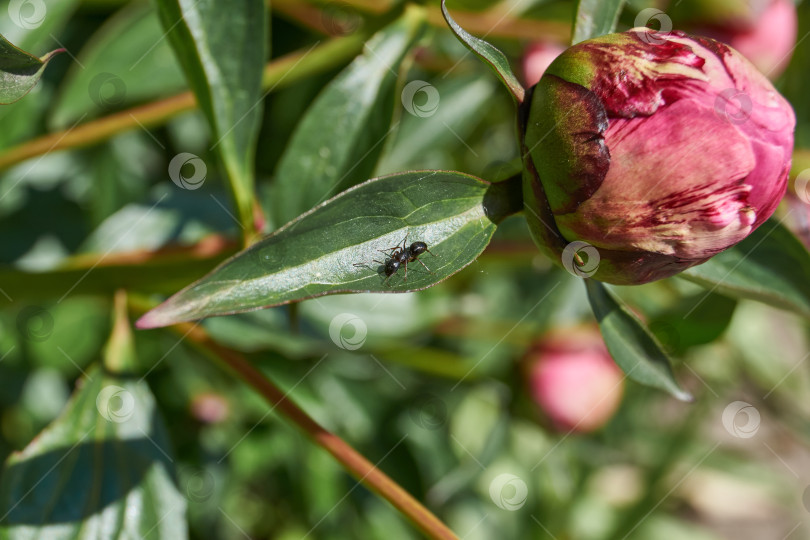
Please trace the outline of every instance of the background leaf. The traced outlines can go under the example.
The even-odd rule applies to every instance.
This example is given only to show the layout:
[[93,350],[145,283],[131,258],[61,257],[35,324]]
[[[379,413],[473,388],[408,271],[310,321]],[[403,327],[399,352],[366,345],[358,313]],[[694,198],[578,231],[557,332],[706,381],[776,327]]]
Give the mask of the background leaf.
[[105,369],[91,369],[60,416],[21,452],[12,455],[5,465],[0,483],[0,538],[7,540],[38,538],[114,539],[119,538],[187,538],[187,528],[185,520],[186,501],[175,486],[167,434],[156,408],[154,397],[144,380],[125,373],[134,366],[134,352],[131,331],[125,317],[119,315],[105,354]]
[[49,60],[63,49],[54,50],[41,58],[32,55],[16,47],[0,35],[0,104],[7,104],[15,102],[25,96],[39,80]]
[[52,130],[62,129],[70,126],[85,115],[89,118],[94,118],[142,101],[168,95],[186,88],[186,82],[179,66],[164,35],[164,31],[154,10],[148,3],[132,3],[120,10],[95,32],[82,48],[63,81],[47,121]]
[[54,43],[54,34],[58,34],[75,9],[79,2],[75,0],[50,0],[46,2],[4,2],[4,11],[0,17],[0,34],[23,50],[36,50],[40,47],[46,47]]
[[462,43],[491,67],[519,103],[523,101],[525,94],[525,90],[513,72],[506,56],[494,46],[482,39],[478,38],[467,32],[453,20],[446,7],[445,0],[442,0],[441,8],[444,17],[453,32]]
[[[203,278],[175,295],[140,319],[137,326],[144,328],[163,326],[177,322],[250,310],[338,292],[400,292],[418,290],[439,282],[470,264],[486,247],[499,221],[506,215],[521,210],[519,182],[491,184],[461,173],[442,171],[412,171],[371,180],[347,191],[311,211],[227,261]],[[387,281],[380,267],[386,256],[379,251],[401,245],[407,236],[407,243],[424,240],[434,255],[424,254],[420,260],[427,261],[431,274],[416,262],[411,263],[407,282],[404,269]]]
[[797,238],[779,222],[772,219],[762,225],[743,241],[700,265],[688,269],[681,276],[716,292],[736,298],[754,299],[776,307],[793,311],[810,318],[810,254]]
[[630,379],[645,385],[660,388],[667,391],[675,397],[684,401],[692,401],[691,395],[679,386],[672,372],[669,359],[661,347],[637,317],[621,304],[606,288],[602,283],[594,280],[586,279],[585,283],[588,294],[588,298],[608,349],[616,362]]
[[614,32],[620,14],[624,5],[624,0],[580,0],[577,9],[572,44],[603,35]]
[[214,140],[213,144],[221,157],[229,179],[240,221],[248,234],[253,230],[253,189],[254,179],[253,164],[262,106],[261,83],[263,67],[267,53],[267,12],[264,0],[247,0],[233,4],[214,0],[156,0],[161,20],[190,85],[210,123]]
[[424,15],[422,9],[409,9],[402,18],[376,34],[368,41],[363,52],[326,87],[303,116],[276,170],[272,201],[275,209],[273,219],[278,225],[286,223],[332,196],[366,179],[372,174],[389,132],[395,103],[399,102],[395,93],[399,67],[408,52],[421,35],[424,23]]

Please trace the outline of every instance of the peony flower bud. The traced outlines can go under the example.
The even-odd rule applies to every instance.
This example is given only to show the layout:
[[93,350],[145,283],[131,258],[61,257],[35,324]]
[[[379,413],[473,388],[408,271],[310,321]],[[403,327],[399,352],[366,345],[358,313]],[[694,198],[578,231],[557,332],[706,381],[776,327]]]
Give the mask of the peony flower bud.
[[621,402],[624,376],[611,358],[596,328],[582,328],[568,331],[559,331],[548,335],[532,348],[527,356],[530,388],[533,399],[558,429],[588,432],[600,428],[612,417]]
[[612,34],[579,43],[562,54],[550,66],[525,103],[524,116],[527,176],[524,187],[527,218],[537,244],[560,261],[567,247],[591,244],[600,264],[586,275],[614,284],[639,284],[673,275],[702,262],[744,239],[771,215],[785,192],[792,150],[795,119],[791,106],[749,62],[728,46],[710,39],[689,36],[681,32],[661,33],[644,27]]

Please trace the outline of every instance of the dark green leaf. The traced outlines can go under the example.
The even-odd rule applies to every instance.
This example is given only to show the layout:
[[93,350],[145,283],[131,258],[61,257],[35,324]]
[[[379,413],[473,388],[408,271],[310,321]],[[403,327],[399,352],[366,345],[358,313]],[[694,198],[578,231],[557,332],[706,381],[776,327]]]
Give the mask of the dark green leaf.
[[618,19],[624,4],[624,0],[580,0],[578,6],[576,14],[575,26],[572,41],[573,44],[589,39],[613,32],[615,30]]
[[585,282],[591,307],[599,323],[601,332],[609,351],[616,362],[630,379],[645,385],[659,388],[665,390],[680,400],[689,401],[693,399],[691,395],[680,387],[674,377],[668,357],[659,344],[638,318],[634,315],[611,294],[602,283],[586,278]]
[[174,93],[186,88],[186,82],[171,49],[155,11],[148,4],[136,2],[125,7],[105,22],[94,34],[81,50],[61,86],[48,119],[49,127],[54,130],[68,128],[78,120],[101,116],[133,104]]
[[224,164],[242,225],[248,231],[253,230],[253,188],[254,180],[253,163],[262,109],[261,80],[268,39],[266,2],[262,0],[246,0],[234,3],[217,0],[157,0],[159,15],[201,109],[206,115],[211,126],[215,146]]
[[[130,375],[117,375],[103,369],[93,369],[84,378],[62,414],[21,452],[13,454],[5,464],[0,485],[0,537],[4,540],[19,540],[35,538],[110,539],[126,538],[181,539],[188,537],[185,519],[186,502],[174,483],[168,436],[156,409],[154,398],[145,381]],[[119,318],[105,352],[105,365],[120,373],[133,365],[134,351],[128,322]]]
[[780,223],[772,219],[765,223],[739,244],[715,256],[703,264],[693,267],[681,274],[685,278],[708,288],[712,291],[737,298],[754,299],[776,307],[793,311],[810,318],[810,255],[805,247]]
[[[412,171],[368,181],[347,191],[307,213],[224,263],[202,279],[181,291],[140,319],[137,326],[144,328],[164,326],[178,322],[262,308],[321,295],[344,292],[404,292],[422,289],[438,283],[471,263],[486,247],[499,221],[509,214],[522,210],[519,181],[491,184],[461,173],[442,171]],[[409,263],[406,282],[404,268],[387,281],[381,267],[386,254],[379,252],[402,244],[407,235],[407,243],[425,241],[433,254],[424,254],[419,258],[429,267],[430,273],[417,262]]]
[[409,9],[401,19],[374,35],[367,43],[363,54],[358,57],[327,86],[308,110],[298,125],[276,171],[273,198],[275,208],[273,219],[278,224],[284,224],[332,196],[368,178],[373,172],[388,133],[394,109],[397,72],[402,61],[422,32],[424,17],[421,9]]
[[43,58],[38,58],[16,47],[0,35],[0,104],[7,104],[15,102],[27,94],[39,80],[49,60],[59,53],[64,49],[58,49],[46,54]]
[[735,300],[719,294],[703,294],[683,296],[674,306],[649,318],[649,329],[669,353],[676,354],[683,354],[690,347],[707,344],[719,338],[725,331],[729,325],[737,304]]
[[507,58],[502,52],[489,43],[468,33],[454,21],[447,10],[444,0],[441,5],[443,15],[446,21],[457,38],[468,48],[488,64],[495,72],[510,91],[518,103],[524,102],[525,90],[517,78],[512,71]]

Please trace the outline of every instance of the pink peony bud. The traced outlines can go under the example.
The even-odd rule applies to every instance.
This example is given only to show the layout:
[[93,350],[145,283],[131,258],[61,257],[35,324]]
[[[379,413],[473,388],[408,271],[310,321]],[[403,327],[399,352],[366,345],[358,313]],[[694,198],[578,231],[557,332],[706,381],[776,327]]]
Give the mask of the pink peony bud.
[[527,219],[538,246],[560,259],[568,243],[591,244],[598,253],[598,267],[586,275],[615,284],[638,284],[669,277],[704,261],[744,239],[771,215],[785,192],[792,150],[795,118],[792,108],[767,79],[736,51],[714,40],[689,36],[681,32],[661,33],[644,27],[588,40],[571,47],[553,62],[527,101],[528,113],[525,122],[525,143],[537,175],[530,174],[524,184]]
[[528,46],[525,52],[523,60],[523,66],[524,78],[527,86],[533,86],[540,80],[544,72],[557,56],[559,56],[566,48],[555,42],[542,41],[533,43]]
[[613,416],[621,401],[624,376],[611,358],[597,330],[591,327],[550,334],[537,344],[528,355],[531,394],[534,400],[559,429],[587,432],[600,428]]

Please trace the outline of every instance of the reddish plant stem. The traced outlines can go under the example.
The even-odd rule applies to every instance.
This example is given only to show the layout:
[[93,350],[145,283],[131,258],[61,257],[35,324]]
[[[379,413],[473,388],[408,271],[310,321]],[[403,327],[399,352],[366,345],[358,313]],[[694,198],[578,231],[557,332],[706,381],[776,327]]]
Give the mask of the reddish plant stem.
[[317,444],[327,451],[348,471],[370,489],[385,499],[409,519],[429,538],[440,540],[458,540],[457,536],[438,518],[405,490],[343,440],[320,425],[289,399],[287,395],[239,353],[220,345],[213,340],[202,327],[191,323],[182,323],[171,327],[173,331],[183,336],[195,345],[212,354],[264,397],[272,406],[295,424]]

